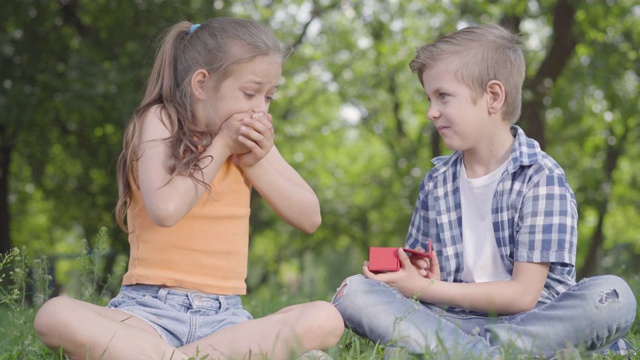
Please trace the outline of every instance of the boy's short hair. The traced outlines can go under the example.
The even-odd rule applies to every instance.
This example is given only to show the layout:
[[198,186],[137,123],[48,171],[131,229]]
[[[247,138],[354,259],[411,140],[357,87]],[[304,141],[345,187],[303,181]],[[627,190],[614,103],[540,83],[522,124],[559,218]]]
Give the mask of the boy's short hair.
[[422,77],[425,71],[431,68],[444,59],[449,60],[456,72],[456,78],[462,83],[469,87],[477,99],[482,95],[488,82],[492,80],[500,81],[505,87],[506,98],[502,114],[504,119],[513,123],[517,122],[521,112],[521,105],[522,87],[525,76],[525,62],[518,35],[511,32],[500,26],[493,24],[468,27],[442,37],[435,42],[418,48],[416,52],[416,56],[409,64],[412,71],[417,74],[422,85]]

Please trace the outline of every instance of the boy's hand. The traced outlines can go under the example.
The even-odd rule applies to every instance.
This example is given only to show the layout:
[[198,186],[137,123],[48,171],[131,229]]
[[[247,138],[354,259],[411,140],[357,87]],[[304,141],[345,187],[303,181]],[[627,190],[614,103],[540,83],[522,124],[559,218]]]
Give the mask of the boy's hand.
[[[429,270],[431,262],[429,258],[425,257],[413,256],[409,256],[409,257],[411,263],[422,277],[427,277],[429,273]],[[414,250],[422,253],[426,253],[426,249],[418,248]]]
[[366,262],[363,267],[363,274],[366,278],[378,280],[396,288],[405,296],[410,298],[415,296],[424,291],[427,284],[425,281],[425,277],[427,278],[434,273],[423,269],[422,270],[427,273],[423,276],[419,273],[419,269],[413,265],[409,257],[402,248],[398,248],[398,255],[401,263],[401,267],[399,271],[375,274],[369,271]]
[[254,165],[267,155],[274,145],[274,130],[271,121],[272,118],[270,114],[260,113],[254,113],[250,116],[242,119],[242,124],[238,141],[248,148],[251,151],[236,156],[237,164],[244,168],[250,167]]
[[438,258],[437,257],[435,253],[435,251],[432,251],[431,257],[429,263],[428,270],[425,277],[432,280],[439,281],[441,280],[441,276]]

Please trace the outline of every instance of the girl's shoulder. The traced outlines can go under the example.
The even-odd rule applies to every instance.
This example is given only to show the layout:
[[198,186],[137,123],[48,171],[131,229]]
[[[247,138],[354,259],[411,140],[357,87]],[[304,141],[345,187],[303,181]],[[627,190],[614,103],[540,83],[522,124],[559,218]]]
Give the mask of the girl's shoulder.
[[168,112],[165,106],[161,104],[155,104],[150,107],[145,111],[141,115],[143,121],[146,122],[150,121],[153,122],[167,122],[169,118]]
[[142,133],[144,138],[165,138],[172,133],[173,126],[171,126],[170,116],[165,107],[159,103],[148,108],[141,116]]

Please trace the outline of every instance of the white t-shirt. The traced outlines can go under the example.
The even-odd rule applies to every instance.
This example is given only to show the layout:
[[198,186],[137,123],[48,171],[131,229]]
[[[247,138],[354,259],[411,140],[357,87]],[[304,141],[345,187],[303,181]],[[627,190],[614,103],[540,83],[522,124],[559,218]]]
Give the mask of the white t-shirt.
[[478,178],[468,179],[463,164],[462,167],[460,181],[460,190],[462,217],[463,255],[464,267],[460,278],[466,282],[482,282],[508,280],[510,276],[505,269],[500,258],[493,228],[491,210],[493,197],[499,180],[507,165],[508,161],[489,174]]

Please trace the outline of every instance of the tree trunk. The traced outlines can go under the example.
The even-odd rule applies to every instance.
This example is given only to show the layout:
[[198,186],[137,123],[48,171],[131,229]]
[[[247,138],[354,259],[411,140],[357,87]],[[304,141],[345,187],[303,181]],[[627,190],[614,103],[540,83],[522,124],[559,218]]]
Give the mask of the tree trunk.
[[584,264],[579,271],[577,278],[580,279],[595,274],[598,262],[598,252],[601,247],[604,240],[603,233],[604,220],[606,211],[606,207],[601,209],[598,215],[598,220],[596,228],[592,236],[591,243],[586,259]]
[[533,78],[525,83],[525,90],[529,91],[531,95],[524,103],[521,117],[525,130],[529,136],[537,140],[544,151],[546,146],[544,118],[542,112],[544,108],[543,100],[550,92],[556,79],[561,73],[573,54],[577,41],[573,31],[573,25],[575,21],[575,8],[570,0],[559,0],[554,9],[553,32],[551,45],[544,59]]
[[[12,247],[12,243],[10,235],[10,227],[9,196],[9,168],[12,150],[12,146],[0,137],[0,254],[6,254]],[[1,128],[3,136],[6,135],[3,127]]]
[[[598,252],[602,247],[604,240],[604,236],[603,232],[605,217],[608,207],[610,196],[610,189],[613,188],[613,173],[617,166],[617,162],[623,152],[626,141],[630,132],[630,128],[627,124],[621,136],[617,137],[617,141],[615,145],[608,145],[607,148],[604,169],[605,170],[603,184],[609,185],[604,189],[607,193],[603,196],[603,200],[596,205],[599,212],[597,226],[592,236],[589,251],[584,264],[578,274],[578,278],[582,278],[593,275],[597,272],[598,266]],[[609,131],[613,135],[613,130],[610,126]]]

